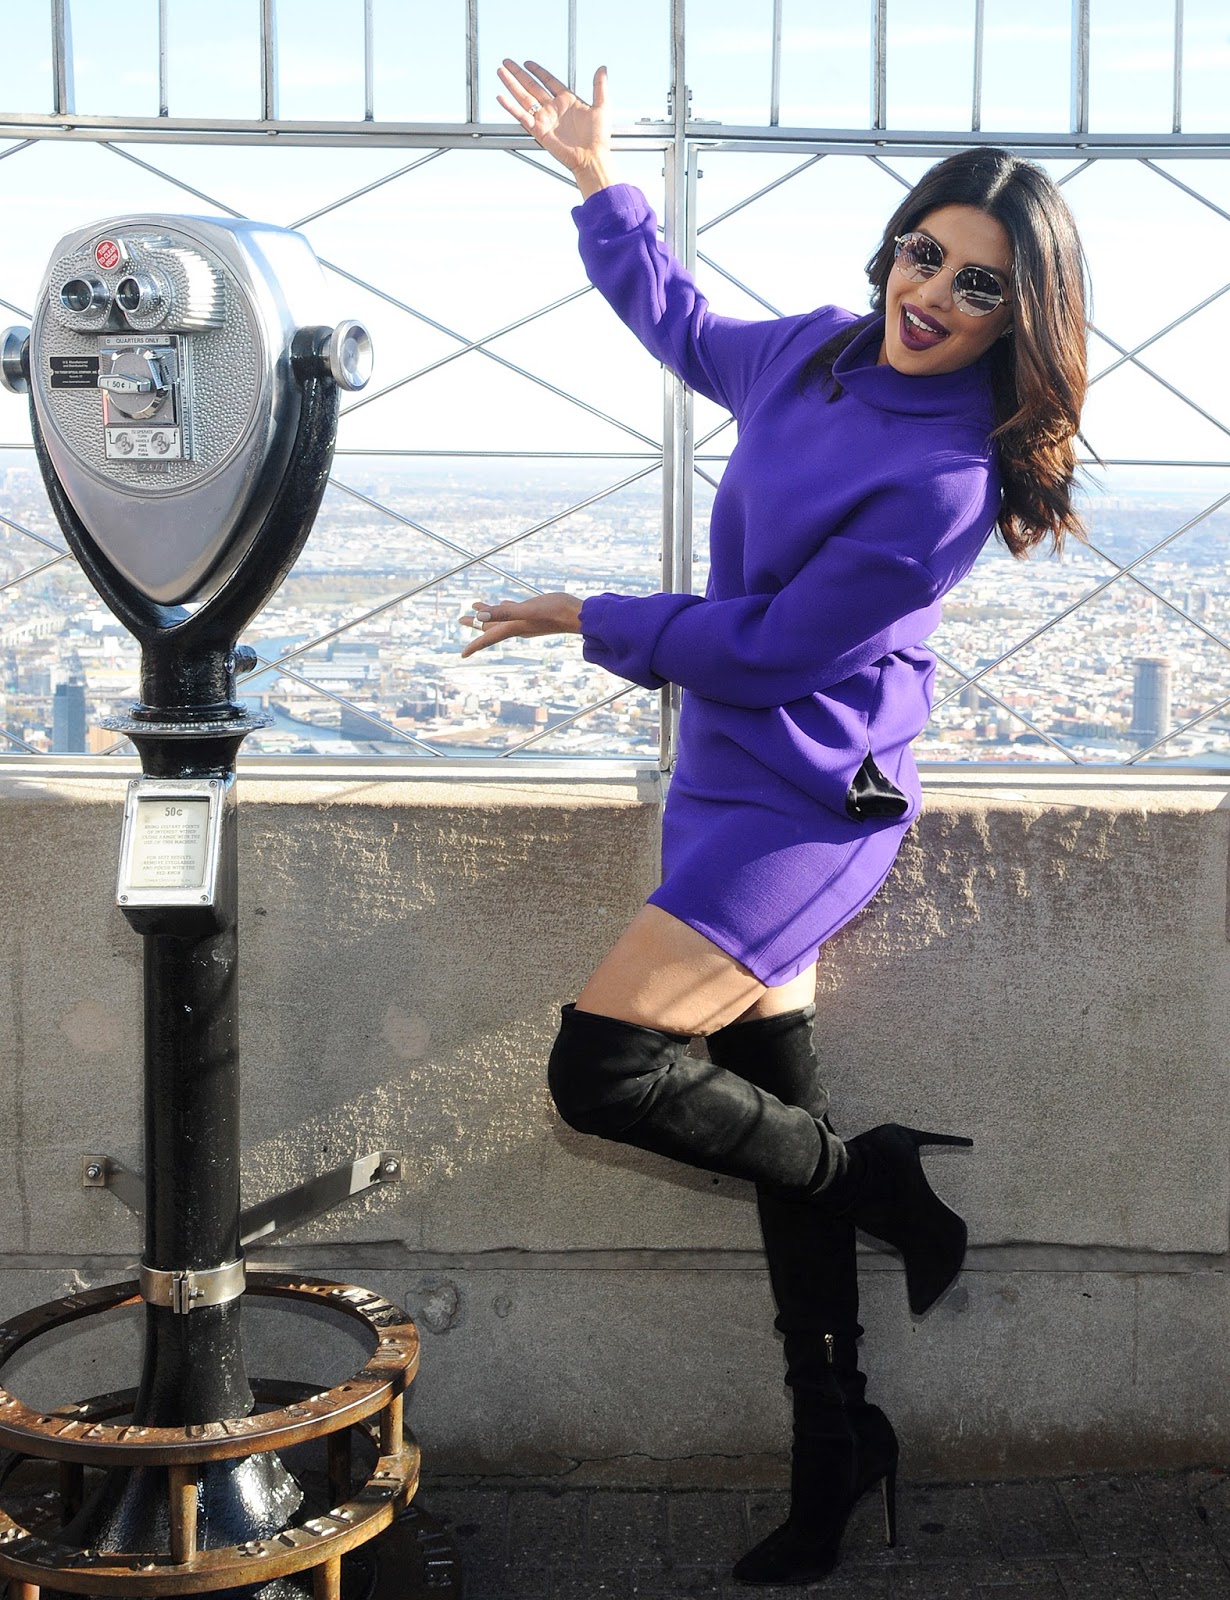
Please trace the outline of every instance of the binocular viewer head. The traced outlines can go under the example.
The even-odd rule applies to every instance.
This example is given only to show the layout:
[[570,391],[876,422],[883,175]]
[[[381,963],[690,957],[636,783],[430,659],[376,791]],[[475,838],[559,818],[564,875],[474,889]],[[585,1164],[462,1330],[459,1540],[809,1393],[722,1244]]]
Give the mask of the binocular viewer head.
[[304,236],[257,222],[160,215],[131,215],[79,228],[59,240],[42,283],[31,330],[9,328],[0,338],[0,382],[15,392],[29,388],[36,439],[76,518],[112,573],[144,599],[166,607],[208,602],[243,563],[292,467],[306,384],[353,390],[365,386],[371,367],[371,340],[360,323],[324,324],[325,283],[319,263]]

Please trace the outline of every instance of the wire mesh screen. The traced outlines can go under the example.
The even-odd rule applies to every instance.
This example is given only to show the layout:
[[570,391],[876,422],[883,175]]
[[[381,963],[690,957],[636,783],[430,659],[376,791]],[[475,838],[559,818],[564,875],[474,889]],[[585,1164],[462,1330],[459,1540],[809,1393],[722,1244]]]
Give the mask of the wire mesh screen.
[[[1220,132],[1230,59],[1217,6],[1192,0],[1038,0],[1026,18],[1004,0],[830,2],[826,0],[631,0],[616,10],[588,0],[461,0],[433,10],[372,0],[334,4],[131,0],[124,31],[103,24],[98,8],[55,0],[47,8],[4,8],[9,63],[0,144],[9,225],[0,288],[7,318],[26,321],[51,246],[70,225],[136,210],[246,215],[302,229],[325,264],[338,310],[371,326],[378,356],[372,387],[346,401],[332,483],[303,558],[249,633],[260,659],[242,690],[275,718],[246,748],[291,756],[671,758],[671,703],[586,664],[576,638],[526,641],[459,662],[460,616],[475,598],[704,586],[707,516],[735,435],[728,418],[663,376],[586,284],[573,244],[571,184],[495,107],[494,64],[506,54],[542,59],[586,91],[593,63],[610,65],[621,176],[643,187],[718,311],[761,318],[829,302],[866,307],[864,264],[899,197],[938,155],[978,139],[1032,153],[1063,185],[1088,247],[1094,289],[1084,506],[1091,539],[1062,558],[1015,562],[994,542],[945,608],[935,709],[918,754],[935,760],[1230,763],[1230,625],[1221,551],[1230,515],[1230,419],[1214,351],[1226,348],[1230,308],[1222,248],[1230,221],[1230,136]],[[36,474],[22,404],[6,395],[0,415],[0,746],[12,756],[117,749],[97,719],[128,707],[136,688],[136,649],[66,556]]]

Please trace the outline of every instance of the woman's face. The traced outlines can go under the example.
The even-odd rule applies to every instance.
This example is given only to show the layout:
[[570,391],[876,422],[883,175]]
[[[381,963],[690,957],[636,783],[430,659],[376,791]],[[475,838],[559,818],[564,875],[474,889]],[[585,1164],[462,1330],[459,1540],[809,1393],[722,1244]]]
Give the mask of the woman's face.
[[[895,263],[890,273],[885,296],[886,330],[879,360],[906,375],[927,376],[957,371],[977,360],[1012,324],[1011,289],[1012,252],[1008,233],[995,218],[969,205],[948,205],[927,213],[913,230],[930,236],[943,250],[944,266],[935,276],[920,282],[907,278]],[[1009,294],[999,309],[982,316],[970,315],[955,304],[952,295],[953,274],[969,264],[994,272]]]

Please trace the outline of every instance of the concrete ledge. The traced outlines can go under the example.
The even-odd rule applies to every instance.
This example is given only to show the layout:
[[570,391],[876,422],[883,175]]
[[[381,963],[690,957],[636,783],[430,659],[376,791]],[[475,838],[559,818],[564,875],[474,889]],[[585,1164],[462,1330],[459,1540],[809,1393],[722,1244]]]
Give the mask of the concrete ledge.
[[[362,1149],[403,1149],[407,1179],[299,1233],[277,1260],[365,1281],[409,1302],[425,1332],[424,1371],[415,1395],[416,1422],[434,1470],[587,1473],[596,1481],[711,1481],[714,1458],[756,1472],[781,1457],[785,1409],[752,1205],[746,1187],[580,1138],[554,1118],[541,1077],[557,1014],[654,881],[660,795],[654,775],[391,774],[364,766],[334,776],[255,764],[242,769],[241,839],[246,1198],[254,1202]],[[970,1132],[976,1148],[928,1156],[937,1186],[969,1216],[975,1249],[963,1284],[928,1320],[911,1323],[892,1258],[864,1258],[866,1349],[874,1392],[895,1416],[917,1475],[999,1474],[1200,1463],[1230,1449],[1230,1418],[1223,1418],[1230,1173],[1224,1120],[1230,1004],[1227,929],[1228,784],[1221,776],[960,771],[928,779],[927,808],[882,896],[825,953],[817,1031],[842,1129],[889,1119]],[[80,1189],[79,1153],[101,1150],[139,1167],[140,942],[112,906],[123,767],[80,774],[50,762],[0,768],[0,1176],[0,1312],[121,1275],[139,1247],[139,1226],[111,1194]],[[49,1379],[97,1392],[107,1359],[57,1353]],[[290,1327],[265,1339],[288,1362],[302,1345]]]

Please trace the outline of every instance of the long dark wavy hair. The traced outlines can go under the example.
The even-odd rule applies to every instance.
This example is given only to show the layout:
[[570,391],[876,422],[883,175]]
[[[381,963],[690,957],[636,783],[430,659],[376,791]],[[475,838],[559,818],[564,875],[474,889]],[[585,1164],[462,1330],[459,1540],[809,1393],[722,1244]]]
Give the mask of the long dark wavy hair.
[[[1012,245],[1012,333],[994,342],[989,353],[1003,491],[997,524],[1012,554],[1022,557],[1049,535],[1057,551],[1068,534],[1084,539],[1086,533],[1071,503],[1076,464],[1075,442],[1086,386],[1086,266],[1075,223],[1061,193],[1043,169],[999,147],[982,147],[956,153],[931,168],[898,207],[866,269],[872,288],[872,310],[882,313],[898,235],[917,229],[927,215],[949,204],[971,206],[995,218],[1004,228]],[[802,377],[826,381],[835,400],[843,391],[833,376],[833,362],[866,324],[860,323],[832,337],[809,361]]]

